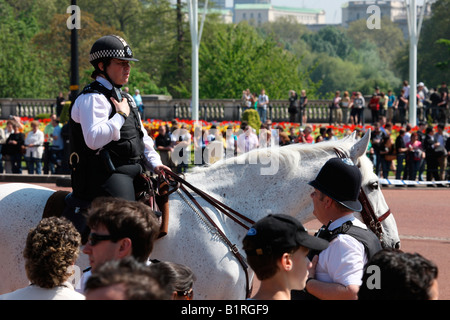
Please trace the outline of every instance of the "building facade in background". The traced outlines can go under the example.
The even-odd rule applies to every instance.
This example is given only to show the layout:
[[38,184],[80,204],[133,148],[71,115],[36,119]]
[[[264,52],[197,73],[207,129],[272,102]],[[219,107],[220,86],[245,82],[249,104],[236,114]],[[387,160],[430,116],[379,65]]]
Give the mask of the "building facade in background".
[[[289,7],[272,5],[272,0],[234,0],[231,7],[226,7],[226,0],[209,0],[209,4],[208,12],[219,14],[225,23],[238,23],[242,21],[247,21],[250,25],[259,26],[267,22],[272,22],[282,18],[287,18],[305,25],[312,31],[317,31],[327,26],[342,26],[347,28],[351,22],[363,19],[368,19],[372,13],[367,11],[370,6],[375,5],[379,7],[381,18],[386,17],[398,25],[403,32],[405,39],[409,37],[406,11],[405,0],[365,0],[349,1],[342,5],[342,23],[326,24],[325,10],[321,9],[314,9],[299,7]],[[428,0],[425,7],[421,6],[418,7],[418,18],[422,10],[424,10],[424,18],[431,16],[431,5],[437,0]],[[200,13],[203,7],[199,7]],[[417,3],[423,3],[419,0]]]
[[[342,6],[342,26],[347,27],[351,22],[363,19],[367,19],[371,13],[367,13],[368,6],[374,5],[378,6],[380,9],[381,18],[386,17],[396,24],[402,29],[405,39],[409,37],[406,8],[404,0],[381,1],[377,0],[370,1],[350,1]],[[420,15],[422,10],[425,10],[424,14],[424,18],[431,15],[431,4],[437,0],[429,0],[424,9],[421,5],[418,9],[418,18]]]
[[258,26],[266,22],[273,22],[280,18],[290,18],[299,23],[307,25],[312,24],[325,24],[325,11],[320,9],[296,8],[290,7],[274,6],[270,4],[234,4],[234,23],[238,23],[242,21],[247,21],[252,25]]

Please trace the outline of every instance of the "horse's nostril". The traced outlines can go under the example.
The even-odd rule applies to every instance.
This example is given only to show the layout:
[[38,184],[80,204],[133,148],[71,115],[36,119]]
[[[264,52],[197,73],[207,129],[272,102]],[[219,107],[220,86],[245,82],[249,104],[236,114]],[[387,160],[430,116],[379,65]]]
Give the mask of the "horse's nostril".
[[400,241],[395,244],[395,249],[400,249],[400,245],[401,247],[400,242]]

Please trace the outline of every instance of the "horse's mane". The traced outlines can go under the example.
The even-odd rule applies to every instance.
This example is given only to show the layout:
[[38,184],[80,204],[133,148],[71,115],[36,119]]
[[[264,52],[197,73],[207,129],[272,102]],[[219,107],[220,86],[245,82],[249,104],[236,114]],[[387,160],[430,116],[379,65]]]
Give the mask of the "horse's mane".
[[195,167],[190,171],[193,173],[201,173],[212,172],[216,170],[220,170],[226,167],[229,171],[231,166],[241,165],[249,163],[256,166],[263,166],[258,159],[271,157],[276,154],[280,170],[292,171],[299,165],[301,161],[312,161],[328,157],[333,153],[336,148],[342,152],[348,157],[352,146],[354,145],[355,141],[351,135],[342,139],[335,141],[323,141],[319,143],[311,144],[297,143],[281,147],[277,146],[273,147],[255,149],[249,152],[231,158],[219,160],[213,164],[199,167]]

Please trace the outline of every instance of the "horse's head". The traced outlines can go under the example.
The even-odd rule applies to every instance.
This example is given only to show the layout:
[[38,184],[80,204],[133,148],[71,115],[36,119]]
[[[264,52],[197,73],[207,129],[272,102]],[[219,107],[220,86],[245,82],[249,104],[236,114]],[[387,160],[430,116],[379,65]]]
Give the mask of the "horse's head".
[[367,224],[372,224],[372,227],[381,239],[384,247],[393,248],[400,248],[400,240],[395,219],[391,213],[380,187],[378,176],[373,171],[373,165],[366,155],[366,152],[370,138],[370,129],[363,137],[355,143],[350,152],[350,158],[359,166],[362,176],[362,185],[360,199],[363,205],[363,211],[359,217],[363,221]]

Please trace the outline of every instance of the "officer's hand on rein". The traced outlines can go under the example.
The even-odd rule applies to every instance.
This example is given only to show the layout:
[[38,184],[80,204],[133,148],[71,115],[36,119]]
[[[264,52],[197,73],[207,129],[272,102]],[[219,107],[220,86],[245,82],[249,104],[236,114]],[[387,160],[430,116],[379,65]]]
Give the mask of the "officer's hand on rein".
[[173,171],[170,168],[164,165],[160,165],[156,167],[153,170],[156,174],[161,175],[163,175],[165,169],[167,171]]
[[115,106],[116,110],[117,113],[121,112],[120,111],[124,113],[128,116],[130,113],[130,108],[128,102],[126,98],[123,98],[121,102],[120,103],[115,99],[112,97],[111,96],[111,100]]

